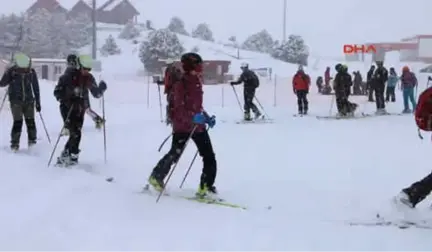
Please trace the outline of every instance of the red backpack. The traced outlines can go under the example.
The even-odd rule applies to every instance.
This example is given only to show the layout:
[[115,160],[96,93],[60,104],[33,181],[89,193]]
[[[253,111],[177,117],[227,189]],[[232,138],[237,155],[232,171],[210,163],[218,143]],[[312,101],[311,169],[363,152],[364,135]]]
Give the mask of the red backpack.
[[432,131],[432,87],[428,88],[420,94],[418,101],[418,103],[415,109],[415,120],[417,125],[419,129],[426,131]]

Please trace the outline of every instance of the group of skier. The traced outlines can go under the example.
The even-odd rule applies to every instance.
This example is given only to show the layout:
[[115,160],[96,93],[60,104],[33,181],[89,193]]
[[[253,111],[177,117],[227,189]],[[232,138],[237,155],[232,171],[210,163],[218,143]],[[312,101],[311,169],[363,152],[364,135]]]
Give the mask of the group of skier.
[[[58,160],[58,164],[63,165],[72,165],[78,162],[79,147],[81,139],[81,131],[84,120],[84,116],[90,105],[88,92],[90,90],[93,96],[97,98],[101,97],[107,88],[106,82],[102,81],[98,85],[90,72],[92,68],[92,58],[86,55],[77,56],[71,54],[67,59],[69,66],[59,80],[54,90],[54,95],[60,104],[60,112],[63,119],[64,128],[69,130],[69,138]],[[9,99],[13,120],[11,132],[11,139],[10,146],[13,151],[18,151],[20,147],[20,141],[23,123],[27,125],[28,146],[29,148],[36,144],[37,140],[37,132],[35,120],[35,111],[41,113],[41,99],[38,78],[36,71],[32,67],[31,58],[23,53],[16,53],[14,56],[10,66],[5,71],[0,81],[0,87],[8,87],[7,94]],[[98,126],[103,123],[102,118],[93,111],[89,112],[95,120]]]

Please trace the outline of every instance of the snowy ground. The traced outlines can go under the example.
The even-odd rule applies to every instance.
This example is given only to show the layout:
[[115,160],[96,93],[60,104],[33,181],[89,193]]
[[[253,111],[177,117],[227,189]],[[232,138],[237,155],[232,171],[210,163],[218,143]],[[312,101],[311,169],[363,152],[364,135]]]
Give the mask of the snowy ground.
[[[84,128],[81,162],[92,167],[86,170],[69,170],[46,166],[51,148],[38,121],[40,142],[33,153],[12,154],[7,151],[11,119],[5,110],[0,116],[0,141],[1,145],[0,192],[0,250],[7,250],[426,250],[432,247],[429,230],[365,227],[351,227],[345,223],[355,218],[372,218],[376,210],[389,207],[390,198],[402,188],[429,172],[430,141],[428,135],[423,142],[418,139],[415,125],[411,116],[386,117],[341,121],[320,121],[313,117],[293,118],[292,114],[296,111],[296,102],[288,87],[277,92],[278,106],[273,106],[273,91],[264,85],[257,95],[269,114],[276,122],[272,124],[242,125],[233,123],[242,115],[230,87],[225,85],[222,108],[222,87],[205,87],[206,110],[216,114],[219,122],[211,134],[218,161],[219,172],[217,182],[221,196],[231,202],[248,206],[247,211],[164,197],[157,205],[153,196],[138,194],[153,167],[163,153],[156,152],[159,145],[171,130],[160,122],[157,89],[152,85],[148,107],[146,100],[147,87],[144,83],[123,82],[116,85],[110,85],[106,99],[108,146],[108,165],[103,163],[103,138],[88,119]],[[52,140],[58,135],[61,125],[58,107],[52,96],[53,83],[43,82],[43,112]],[[170,191],[175,192],[196,149],[190,144],[169,185]],[[310,97],[310,114],[328,115],[331,96],[316,96],[312,90]],[[187,181],[183,193],[193,193],[197,187],[200,174],[201,161],[197,160]],[[364,102],[365,97],[357,97],[361,111],[372,112],[375,106]],[[400,112],[402,107],[398,93],[398,103],[389,105],[388,111]],[[105,183],[105,176],[115,176],[115,183]],[[100,111],[99,103],[93,100],[93,107]],[[57,154],[65,142],[62,138]]]

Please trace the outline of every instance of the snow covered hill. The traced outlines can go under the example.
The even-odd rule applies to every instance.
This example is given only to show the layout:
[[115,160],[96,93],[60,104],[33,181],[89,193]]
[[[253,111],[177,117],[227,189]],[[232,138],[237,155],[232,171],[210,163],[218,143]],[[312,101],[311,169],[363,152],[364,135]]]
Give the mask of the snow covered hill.
[[[217,115],[218,125],[210,132],[218,161],[219,171],[217,185],[221,196],[230,202],[247,206],[248,210],[202,204],[165,196],[156,205],[155,197],[139,193],[153,167],[163,153],[156,152],[160,143],[171,131],[160,121],[157,88],[132,80],[117,84],[108,77],[107,82],[111,83],[106,94],[108,164],[103,163],[103,134],[96,130],[88,118],[84,126],[80,169],[65,169],[46,166],[53,146],[48,143],[38,119],[39,143],[31,153],[25,150],[25,132],[22,139],[23,153],[13,154],[8,151],[10,115],[3,112],[0,116],[0,157],[2,165],[0,169],[0,196],[2,203],[0,210],[0,249],[5,250],[425,250],[431,248],[430,231],[413,229],[401,230],[390,227],[352,227],[346,223],[353,220],[372,220],[377,212],[392,212],[390,200],[400,189],[429,172],[430,142],[418,139],[412,116],[385,117],[343,121],[319,121],[312,116],[301,118],[291,117],[296,110],[296,102],[291,92],[278,92],[281,103],[273,107],[273,87],[263,85],[258,96],[267,113],[276,121],[272,124],[241,125],[233,123],[242,115],[230,86],[205,87],[206,110]],[[183,189],[177,188],[196,150],[191,144],[181,159],[168,189],[174,194],[192,195],[197,187],[201,168],[201,159],[197,159]],[[53,83],[42,82],[43,112],[52,141],[62,127],[57,103],[52,96]],[[310,96],[310,114],[325,115],[329,113],[331,97],[312,94]],[[374,105],[363,102],[364,97],[355,97],[363,112],[374,111]],[[397,103],[388,105],[388,111],[398,112],[402,109],[400,93]],[[111,176],[115,177],[114,183],[106,183],[105,178]],[[94,109],[100,111],[99,103],[93,102]],[[66,139],[61,139],[57,156]],[[148,91],[149,103],[145,98]],[[421,208],[428,208],[426,202]],[[162,151],[167,151],[168,143]]]

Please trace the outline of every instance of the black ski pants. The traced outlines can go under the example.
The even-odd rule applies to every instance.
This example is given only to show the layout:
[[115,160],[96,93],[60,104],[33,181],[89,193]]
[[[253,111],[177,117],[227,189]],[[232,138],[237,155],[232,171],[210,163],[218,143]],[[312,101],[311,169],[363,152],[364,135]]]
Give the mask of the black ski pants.
[[385,101],[384,97],[385,87],[385,83],[375,83],[374,86],[375,96],[376,108],[379,109],[385,109]]
[[20,139],[22,131],[23,123],[24,125],[23,118],[27,128],[28,141],[33,143],[36,142],[37,136],[37,130],[35,120],[35,107],[33,102],[28,103],[18,102],[12,102],[10,105],[13,118],[13,123],[11,131],[11,145],[18,146],[20,142]]
[[[198,150],[200,156],[202,157],[203,165],[202,173],[200,182],[200,186],[206,185],[209,187],[213,186],[215,182],[217,171],[217,164],[210,137],[207,131],[201,132],[195,132],[193,135],[191,140],[194,142]],[[168,174],[170,170],[172,165],[178,161],[181,155],[190,134],[191,133],[173,133],[171,147],[167,154],[158,162],[156,166],[153,170],[152,175],[163,181]]]
[[252,87],[245,87],[244,90],[244,112],[249,114],[251,109],[254,113],[258,113],[259,111],[259,110],[255,104],[253,102],[254,96],[255,98],[256,88]]
[[84,121],[85,110],[82,106],[76,105],[72,106],[68,106],[64,104],[60,105],[61,114],[65,122],[65,124],[69,130],[69,138],[66,144],[64,150],[71,154],[79,154],[80,150],[79,151],[79,146],[81,141],[82,133],[82,129]]
[[308,102],[307,98],[308,90],[297,90],[296,93],[297,97],[298,109],[299,113],[307,113],[308,109]]
[[374,89],[375,91],[374,87],[374,83],[373,85],[372,81],[369,81],[367,84],[368,95],[368,99],[369,101],[373,101]]
[[409,196],[409,197],[414,206],[419,203],[423,200],[429,195],[432,190],[432,172],[425,177],[421,180],[414,183],[409,187],[402,190]]
[[395,92],[395,88],[396,88],[395,86],[391,87],[388,87],[387,85],[386,92],[386,99],[384,100],[394,102],[396,101]]

